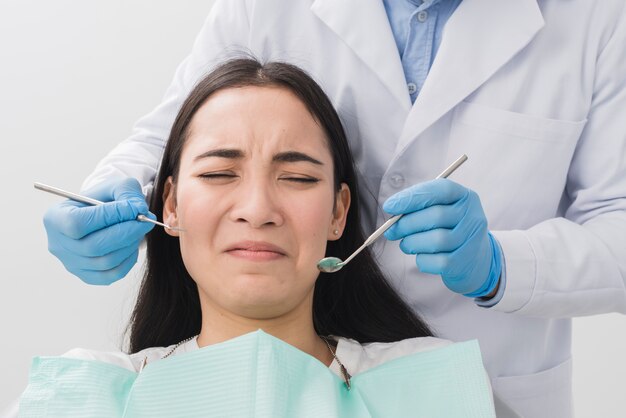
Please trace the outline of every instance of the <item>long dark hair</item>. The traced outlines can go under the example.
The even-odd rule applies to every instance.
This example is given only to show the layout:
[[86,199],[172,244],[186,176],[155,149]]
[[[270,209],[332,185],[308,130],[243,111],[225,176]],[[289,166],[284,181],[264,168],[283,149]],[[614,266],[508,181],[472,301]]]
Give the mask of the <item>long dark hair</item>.
[[[347,183],[351,193],[351,203],[343,235],[337,240],[328,242],[326,254],[345,259],[365,240],[360,223],[358,190],[354,164],[340,119],[330,101],[319,86],[305,73],[293,65],[275,62],[263,64],[249,57],[228,61],[218,67],[197,84],[182,106],[174,123],[165,150],[150,203],[151,211],[162,220],[164,202],[162,197],[166,180],[170,175],[176,183],[182,151],[193,115],[215,92],[225,89],[253,86],[277,87],[287,89],[300,99],[326,134],[334,164],[334,180],[336,191],[340,190],[341,183]],[[321,273],[315,285],[313,303],[313,320],[316,332],[320,335],[335,335],[354,339],[362,343],[373,342],[391,342],[414,337],[431,336],[432,332],[390,286],[367,248],[337,273]],[[147,256],[145,273],[129,325],[131,353],[150,347],[171,345],[199,333],[201,328],[201,310],[197,285],[186,270],[181,254],[178,238],[169,236],[160,228],[155,228],[147,235]]]

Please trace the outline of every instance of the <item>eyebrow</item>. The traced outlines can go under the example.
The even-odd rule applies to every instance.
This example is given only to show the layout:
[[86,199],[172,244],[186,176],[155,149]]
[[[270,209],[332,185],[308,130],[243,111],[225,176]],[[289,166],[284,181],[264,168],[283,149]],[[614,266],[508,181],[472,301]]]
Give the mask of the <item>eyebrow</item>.
[[309,162],[318,165],[323,165],[323,163],[316,159],[304,153],[295,151],[286,151],[288,152],[277,153],[273,158],[273,162],[302,162],[300,161]]
[[[296,151],[286,151],[274,155],[272,162],[309,162],[318,165],[323,165],[322,162],[304,153]],[[245,155],[240,149],[217,149],[205,152],[195,157],[194,162],[204,158],[212,157],[216,157],[230,159],[242,159]]]
[[240,159],[244,157],[244,153],[240,150],[236,149],[217,149],[205,152],[195,157],[194,160],[195,161],[205,158],[212,157],[217,157],[231,159]]

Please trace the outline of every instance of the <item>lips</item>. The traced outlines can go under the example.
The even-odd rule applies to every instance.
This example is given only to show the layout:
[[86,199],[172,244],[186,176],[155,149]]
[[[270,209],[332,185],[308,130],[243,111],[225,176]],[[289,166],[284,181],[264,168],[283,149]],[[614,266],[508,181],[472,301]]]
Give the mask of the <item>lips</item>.
[[286,255],[286,251],[279,247],[273,244],[267,242],[259,241],[243,241],[230,245],[226,250],[226,252],[245,253],[273,253],[279,255]]

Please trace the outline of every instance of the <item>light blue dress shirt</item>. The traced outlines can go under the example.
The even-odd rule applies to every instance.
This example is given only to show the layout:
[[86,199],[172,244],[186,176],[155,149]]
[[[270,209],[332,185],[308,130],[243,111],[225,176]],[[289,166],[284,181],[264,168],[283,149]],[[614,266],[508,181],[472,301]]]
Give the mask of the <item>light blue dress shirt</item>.
[[[461,2],[460,0],[383,0],[384,5],[401,59],[411,101],[414,103],[422,88],[440,45],[445,24]],[[477,304],[484,307],[491,307],[500,301],[503,295],[506,283],[505,270],[505,261],[502,259],[502,274],[498,291],[491,299],[475,298]]]
[[443,29],[448,20],[462,0],[383,0],[384,5],[402,62],[408,89],[412,102],[417,98],[436,55],[441,42]]

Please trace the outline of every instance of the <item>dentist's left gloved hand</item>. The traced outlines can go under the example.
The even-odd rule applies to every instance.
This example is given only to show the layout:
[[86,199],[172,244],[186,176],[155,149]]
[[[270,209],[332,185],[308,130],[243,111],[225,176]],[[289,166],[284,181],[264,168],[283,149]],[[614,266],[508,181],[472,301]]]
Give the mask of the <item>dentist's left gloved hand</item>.
[[385,234],[389,240],[401,240],[400,247],[404,253],[416,255],[416,262],[421,272],[441,275],[445,285],[451,290],[469,297],[483,297],[491,294],[497,287],[501,272],[501,250],[498,243],[488,230],[487,221],[478,196],[475,192],[447,179],[437,179],[410,187],[390,197],[384,204],[383,209],[391,215],[404,214]]

